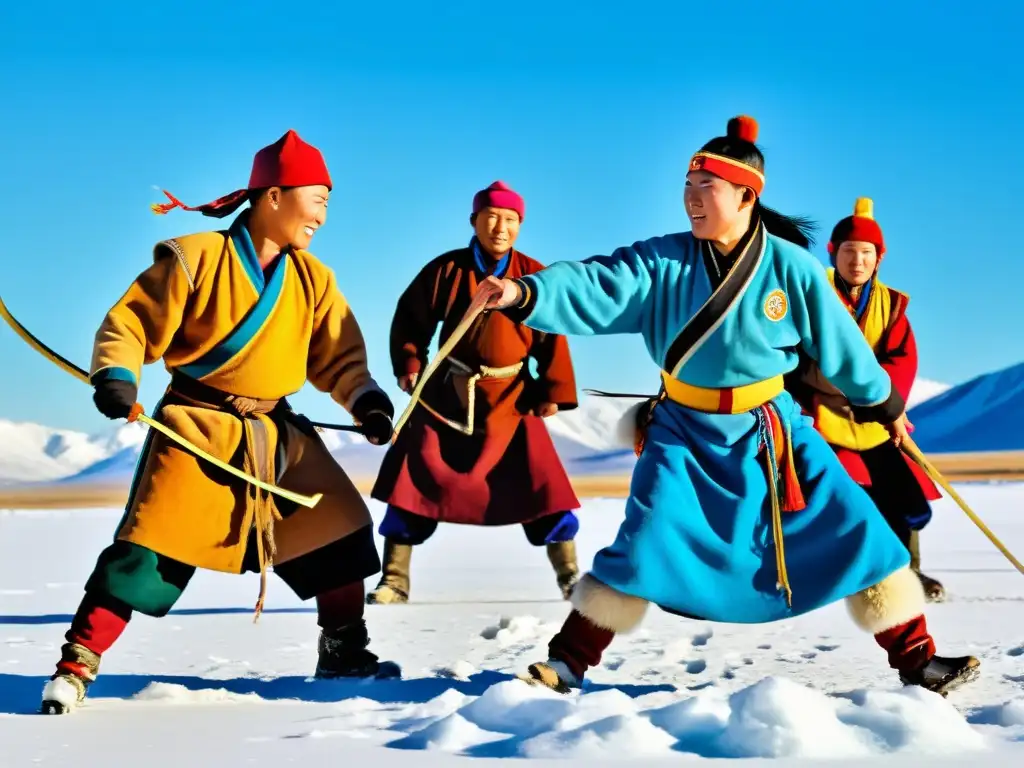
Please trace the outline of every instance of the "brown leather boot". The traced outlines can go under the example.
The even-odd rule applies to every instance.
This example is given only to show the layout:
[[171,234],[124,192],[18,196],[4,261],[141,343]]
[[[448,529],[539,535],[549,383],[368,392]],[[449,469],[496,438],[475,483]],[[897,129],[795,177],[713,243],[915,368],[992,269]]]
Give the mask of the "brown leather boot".
[[562,593],[564,599],[568,600],[579,578],[579,570],[577,562],[575,541],[547,543],[547,554],[556,575],[558,585]]
[[366,595],[366,603],[383,605],[392,604],[403,604],[408,602],[410,586],[410,564],[413,545],[402,544],[390,539],[385,539],[383,558],[383,574],[376,588]]
[[368,650],[369,640],[365,620],[360,619],[345,626],[330,630],[321,630],[318,642],[318,660],[314,677],[320,679],[345,678],[376,678],[380,679],[401,677],[401,668],[393,661],[380,661],[376,655]]

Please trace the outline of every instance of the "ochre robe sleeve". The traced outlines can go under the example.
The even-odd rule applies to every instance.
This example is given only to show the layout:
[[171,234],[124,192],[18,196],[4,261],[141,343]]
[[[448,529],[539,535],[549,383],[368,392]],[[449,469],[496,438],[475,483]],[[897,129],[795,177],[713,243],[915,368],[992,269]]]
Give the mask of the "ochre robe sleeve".
[[306,375],[317,390],[327,393],[351,415],[357,400],[369,391],[382,391],[370,375],[363,335],[350,306],[339,289],[333,271],[325,268],[326,277],[322,293],[318,296],[315,308]]
[[539,401],[555,403],[561,411],[575,409],[578,405],[575,377],[567,338],[563,335],[535,332],[531,353],[537,362],[538,370],[537,392]]
[[158,246],[155,263],[138,276],[118,302],[108,311],[95,336],[90,373],[93,384],[108,379],[128,380],[138,385],[141,379],[142,366],[159,360],[168,348],[181,323],[188,298],[193,288],[192,276],[196,266],[183,264],[182,257]]
[[420,271],[400,297],[396,307],[390,331],[390,350],[394,376],[398,378],[420,372],[427,364],[429,346],[437,327],[442,318],[438,316],[437,304],[443,266],[435,261],[430,263]]

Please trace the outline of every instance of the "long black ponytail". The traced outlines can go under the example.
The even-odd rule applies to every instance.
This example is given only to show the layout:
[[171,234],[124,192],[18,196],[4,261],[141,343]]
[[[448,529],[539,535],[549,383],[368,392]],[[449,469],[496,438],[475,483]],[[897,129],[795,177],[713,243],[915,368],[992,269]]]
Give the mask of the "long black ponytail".
[[814,221],[808,217],[798,216],[789,216],[763,205],[759,198],[755,205],[755,215],[759,216],[765,227],[769,233],[809,250],[814,244],[814,233],[817,227]]
[[[819,227],[811,218],[799,216],[788,216],[764,205],[758,197],[754,207],[754,215],[759,217],[769,233],[807,249],[814,244],[814,233]],[[713,138],[702,147],[702,151],[708,152],[731,158],[756,169],[763,174],[765,166],[764,156],[755,143],[742,138],[743,124],[740,118],[731,118],[728,123],[726,136]]]

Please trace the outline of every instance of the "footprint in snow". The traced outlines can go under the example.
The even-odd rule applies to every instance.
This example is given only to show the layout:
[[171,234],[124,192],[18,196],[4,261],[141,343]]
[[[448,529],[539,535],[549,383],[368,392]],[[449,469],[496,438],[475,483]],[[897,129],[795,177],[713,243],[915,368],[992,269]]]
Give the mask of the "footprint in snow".
[[693,647],[701,647],[706,646],[713,635],[713,631],[710,629],[706,629],[694,635],[691,642]]
[[685,662],[685,668],[687,673],[696,675],[704,672],[707,668],[707,662],[701,658],[697,660]]
[[1024,655],[1024,646],[1021,646],[1014,648],[1007,651],[1007,655],[1013,657],[1019,657]]
[[821,644],[815,646],[816,650],[823,652],[829,652],[837,650],[841,646],[837,645],[831,645]]

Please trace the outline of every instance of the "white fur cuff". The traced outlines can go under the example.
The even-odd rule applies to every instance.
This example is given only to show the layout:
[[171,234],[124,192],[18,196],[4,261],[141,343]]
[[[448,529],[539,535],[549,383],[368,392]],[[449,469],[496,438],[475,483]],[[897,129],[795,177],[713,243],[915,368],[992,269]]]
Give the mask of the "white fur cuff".
[[646,401],[641,401],[627,409],[616,423],[615,436],[615,444],[623,447],[634,448],[637,428],[636,423],[637,416]]
[[868,588],[846,598],[847,608],[855,624],[864,631],[877,634],[905,623],[923,614],[925,607],[925,598],[923,588],[917,575],[908,567],[904,567],[891,574],[876,585]]
[[587,572],[572,591],[571,603],[577,611],[597,626],[618,633],[628,633],[639,625],[644,616],[648,606],[648,601],[621,592],[605,584]]

